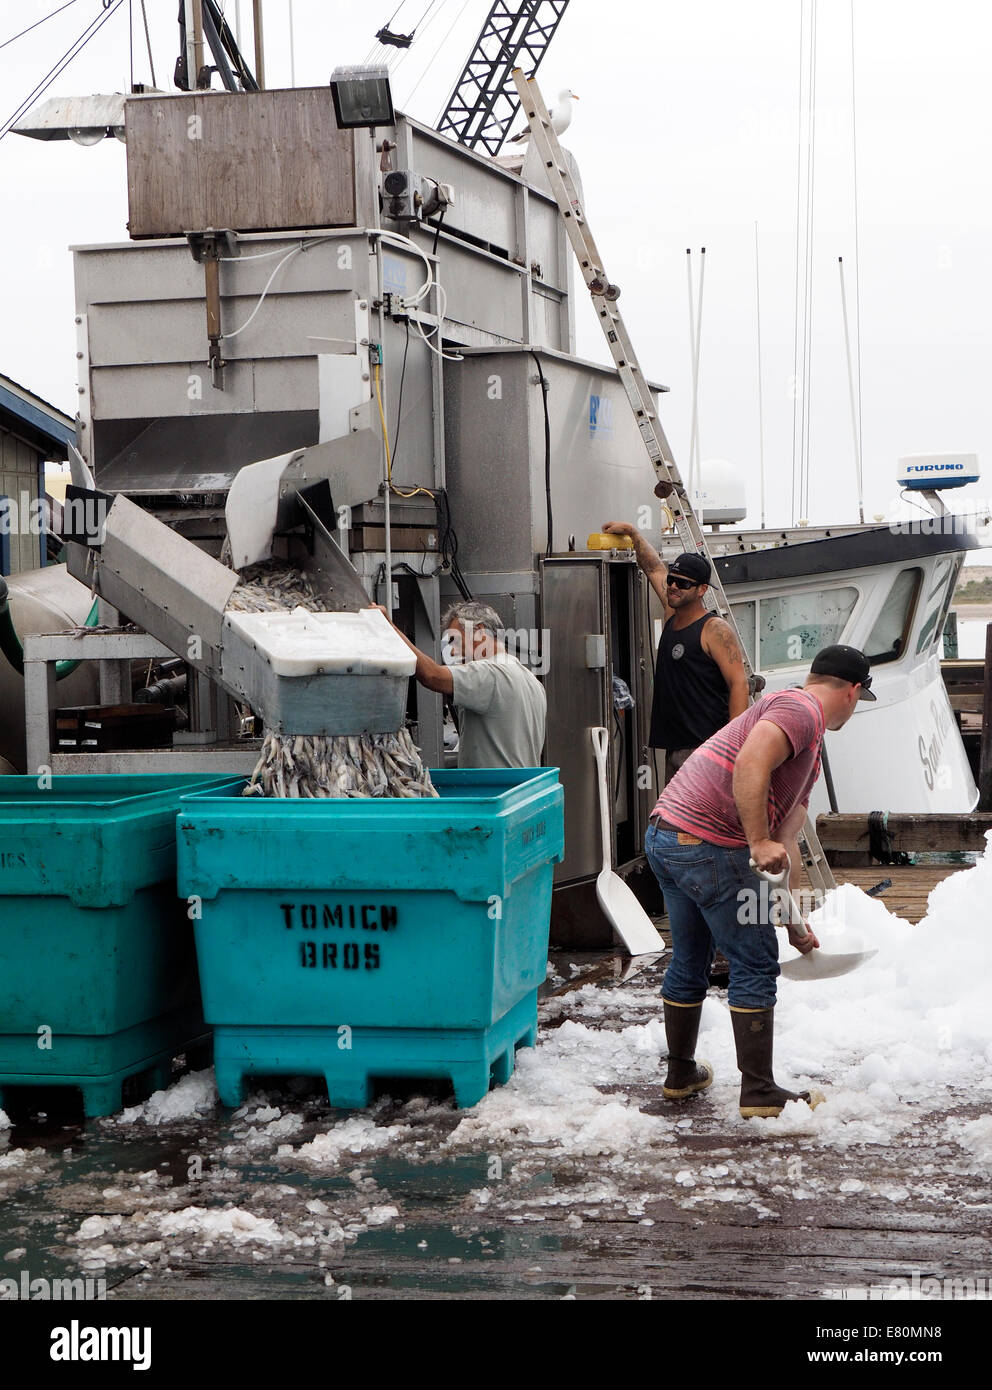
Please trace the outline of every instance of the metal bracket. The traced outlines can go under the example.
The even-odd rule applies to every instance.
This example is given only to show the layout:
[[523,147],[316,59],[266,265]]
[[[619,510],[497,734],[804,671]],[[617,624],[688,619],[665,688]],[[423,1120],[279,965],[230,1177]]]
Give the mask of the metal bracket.
[[187,232],[186,236],[193,259],[204,266],[208,352],[208,360],[214,389],[223,390],[223,372],[226,364],[221,351],[221,313],[219,279],[219,263],[222,258],[231,258],[239,256],[239,247],[235,231],[207,229],[199,232]]

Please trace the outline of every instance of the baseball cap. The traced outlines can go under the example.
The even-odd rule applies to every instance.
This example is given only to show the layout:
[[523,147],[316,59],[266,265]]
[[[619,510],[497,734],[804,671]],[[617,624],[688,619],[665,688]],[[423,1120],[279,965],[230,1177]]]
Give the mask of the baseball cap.
[[709,583],[711,576],[711,567],[709,562],[702,554],[687,552],[679,555],[667,565],[668,573],[690,579],[697,583]]
[[869,661],[863,652],[850,646],[839,644],[828,646],[816,654],[811,666],[811,673],[832,676],[850,683],[862,685],[858,700],[875,701],[877,697],[870,690],[871,678]]

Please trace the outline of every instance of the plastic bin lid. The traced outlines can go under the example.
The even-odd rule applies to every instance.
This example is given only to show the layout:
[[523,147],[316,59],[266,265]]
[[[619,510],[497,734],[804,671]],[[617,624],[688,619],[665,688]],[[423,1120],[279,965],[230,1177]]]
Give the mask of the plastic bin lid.
[[314,612],[298,607],[289,612],[241,613],[228,611],[224,623],[265,654],[276,676],[300,676],[327,673],[408,677],[414,673],[416,657],[383,614],[374,608],[356,612]]

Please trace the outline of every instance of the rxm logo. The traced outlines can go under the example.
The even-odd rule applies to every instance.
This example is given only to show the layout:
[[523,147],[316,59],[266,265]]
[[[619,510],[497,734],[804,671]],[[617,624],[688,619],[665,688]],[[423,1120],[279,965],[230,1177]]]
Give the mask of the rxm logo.
[[589,401],[589,432],[591,436],[612,437],[614,429],[613,403],[612,398],[590,394]]

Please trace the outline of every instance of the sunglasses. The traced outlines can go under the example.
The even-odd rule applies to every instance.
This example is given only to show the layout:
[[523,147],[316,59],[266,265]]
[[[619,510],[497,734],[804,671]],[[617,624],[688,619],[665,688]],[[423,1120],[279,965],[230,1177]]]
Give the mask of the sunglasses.
[[688,590],[698,586],[701,581],[693,581],[679,576],[669,575],[666,578],[666,585],[670,586],[674,585],[681,590]]

